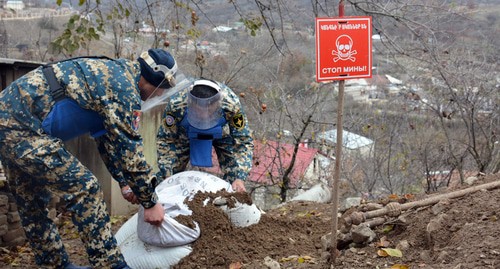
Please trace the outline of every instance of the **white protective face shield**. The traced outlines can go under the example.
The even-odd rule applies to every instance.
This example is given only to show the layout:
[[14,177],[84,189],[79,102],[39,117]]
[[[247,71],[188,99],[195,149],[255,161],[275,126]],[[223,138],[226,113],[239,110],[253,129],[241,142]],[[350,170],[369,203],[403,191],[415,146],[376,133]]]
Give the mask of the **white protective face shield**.
[[[187,119],[190,125],[198,129],[202,130],[206,130],[215,127],[218,123],[221,117],[221,98],[222,100],[221,92],[221,88],[219,84],[213,81],[204,79],[200,79],[195,81],[190,90],[188,94],[188,98],[187,109],[188,107]],[[198,97],[193,94],[193,90],[198,86],[202,87],[205,89],[213,89],[213,95],[209,97]]]
[[168,98],[174,94],[184,89],[189,86],[190,82],[183,74],[178,71],[177,63],[175,62],[173,67],[169,69],[166,65],[157,64],[151,56],[150,56],[148,51],[144,51],[140,56],[155,72],[163,72],[164,76],[164,81],[159,85],[162,86],[166,81],[170,86],[170,88],[164,91],[163,91],[161,95],[155,95],[155,93],[160,87],[156,87],[154,91],[150,95],[147,100],[142,103],[141,107],[141,111],[145,112],[156,106],[160,105],[165,104]]
[[170,97],[178,92],[183,90],[189,87],[191,87],[192,82],[181,73],[177,73],[176,78],[176,85],[168,89],[163,91],[161,95],[155,96],[147,99],[147,100],[142,103],[141,107],[141,111],[145,112],[157,106],[166,104],[168,100]]

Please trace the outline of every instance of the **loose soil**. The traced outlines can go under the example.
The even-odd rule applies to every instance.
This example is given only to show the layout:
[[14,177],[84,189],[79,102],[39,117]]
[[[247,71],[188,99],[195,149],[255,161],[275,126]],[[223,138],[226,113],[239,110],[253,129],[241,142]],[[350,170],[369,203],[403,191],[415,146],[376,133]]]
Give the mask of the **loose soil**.
[[[248,227],[240,228],[233,226],[226,214],[216,207],[202,207],[201,202],[207,194],[198,194],[190,203],[190,207],[193,211],[193,220],[199,222],[202,232],[200,238],[192,244],[193,252],[176,264],[175,269],[194,268],[247,268],[251,269],[274,268],[305,268],[312,269],[335,268],[454,268],[458,269],[475,268],[500,268],[500,188],[488,190],[482,190],[457,198],[442,201],[437,205],[431,205],[405,211],[397,218],[387,218],[385,224],[373,227],[376,236],[372,242],[361,244],[341,244],[335,262],[331,260],[327,241],[320,239],[331,232],[333,223],[332,218],[333,209],[331,204],[326,204],[301,201],[287,203],[262,215],[259,223]],[[0,268],[36,268],[30,248],[26,245],[13,248],[0,248]],[[60,219],[62,234],[73,261],[80,264],[87,264],[85,252],[67,216],[61,214]],[[481,177],[474,185],[500,180],[500,173]],[[401,250],[401,257],[386,255],[382,248],[397,249]],[[114,229],[117,230],[126,221],[127,217],[113,218]],[[246,195],[232,195],[241,202],[248,202]],[[431,196],[457,190],[453,189],[427,195]],[[399,202],[407,202],[407,197],[399,197]],[[387,204],[387,201],[372,201],[383,205]],[[348,212],[361,209],[363,205],[357,208],[351,208]],[[274,263],[281,267],[272,267]],[[427,198],[423,196],[417,199]]]

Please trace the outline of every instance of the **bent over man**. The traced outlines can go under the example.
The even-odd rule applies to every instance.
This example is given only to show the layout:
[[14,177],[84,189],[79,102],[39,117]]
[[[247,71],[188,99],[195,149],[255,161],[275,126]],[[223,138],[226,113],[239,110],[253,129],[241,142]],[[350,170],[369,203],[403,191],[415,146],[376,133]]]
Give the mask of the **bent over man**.
[[247,119],[238,97],[230,88],[223,84],[212,80],[200,78],[193,81],[192,85],[172,96],[166,106],[157,136],[159,178],[165,178],[185,170],[188,163],[198,167],[212,167],[212,148],[215,149],[221,170],[224,174],[223,178],[231,184],[234,191],[241,192],[246,192],[244,183],[251,169],[254,145]]
[[[150,49],[134,61],[101,57],[83,57],[70,59],[46,65],[30,72],[15,81],[0,93],[0,157],[5,168],[8,181],[18,206],[23,226],[34,253],[36,263],[41,266],[60,268],[91,268],[74,265],[70,262],[56,225],[48,216],[47,206],[52,195],[60,196],[66,203],[66,208],[72,212],[72,219],[86,248],[92,268],[128,268],[111,230],[110,219],[97,178],[76,158],[64,148],[63,141],[90,133],[96,140],[100,154],[112,176],[123,186],[131,187],[133,198],[145,208],[145,221],[158,226],[164,218],[163,206],[156,203],[155,187],[156,179],[143,154],[143,141],[137,130],[141,113],[141,102],[173,85],[177,68],[174,58],[166,51],[159,49]],[[131,202],[131,196],[123,194]]]

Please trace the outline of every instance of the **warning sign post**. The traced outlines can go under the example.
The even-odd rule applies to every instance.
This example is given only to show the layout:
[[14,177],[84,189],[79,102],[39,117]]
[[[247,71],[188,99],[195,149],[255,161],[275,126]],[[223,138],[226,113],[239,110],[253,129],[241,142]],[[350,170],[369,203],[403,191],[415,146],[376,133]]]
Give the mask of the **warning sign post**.
[[371,27],[371,17],[341,17],[337,18],[316,18],[316,77],[318,82],[332,80],[340,80],[356,78],[366,78],[372,76],[372,47],[371,38],[372,34]]

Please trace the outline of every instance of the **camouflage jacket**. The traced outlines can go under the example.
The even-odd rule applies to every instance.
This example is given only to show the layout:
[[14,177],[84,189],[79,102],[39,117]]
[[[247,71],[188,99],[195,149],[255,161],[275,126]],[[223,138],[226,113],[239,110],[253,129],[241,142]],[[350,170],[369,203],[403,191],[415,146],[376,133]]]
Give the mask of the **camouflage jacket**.
[[[144,205],[150,203],[151,196],[154,192],[154,187],[151,181],[153,175],[151,166],[147,163],[143,151],[143,140],[137,130],[137,123],[141,108],[140,92],[138,86],[138,82],[140,78],[140,67],[137,62],[121,59],[78,58],[52,64],[57,81],[65,90],[66,97],[73,99],[83,108],[97,112],[104,120],[104,126],[107,132],[96,140],[100,154],[112,176],[122,185],[128,184],[138,196],[139,201]],[[41,135],[45,135],[41,123],[50,111],[55,102],[51,96],[49,86],[42,72],[43,68],[39,67],[15,81],[1,93],[2,109],[0,109],[0,120],[12,117],[22,124],[24,129],[29,129]]]
[[[222,129],[223,131],[221,139],[214,139],[213,144],[218,160],[221,169],[225,180],[231,183],[237,179],[246,180],[252,166],[253,151],[254,147],[251,132],[248,126],[248,122],[238,97],[230,88],[225,85],[221,85],[222,91],[222,109],[227,122]],[[166,106],[162,117],[162,121],[157,134],[158,164],[159,171],[157,176],[160,180],[177,173],[184,171],[189,161],[189,141],[186,128],[180,125],[185,115],[187,104],[189,86],[172,96]]]

